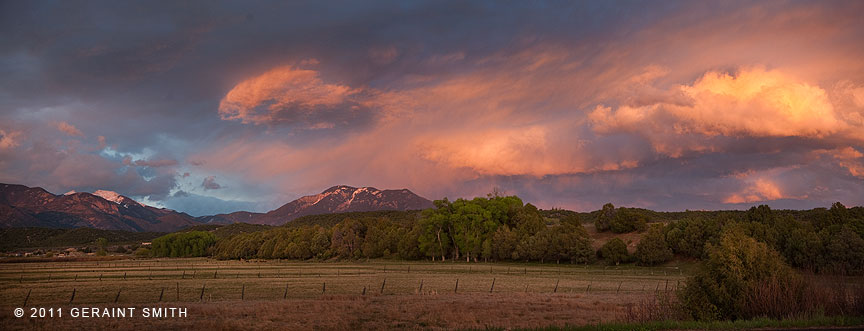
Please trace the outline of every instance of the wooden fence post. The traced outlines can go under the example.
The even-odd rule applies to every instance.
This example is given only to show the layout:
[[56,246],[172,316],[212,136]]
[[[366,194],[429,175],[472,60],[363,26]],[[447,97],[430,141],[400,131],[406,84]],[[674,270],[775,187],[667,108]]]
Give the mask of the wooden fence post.
[[177,285],[176,288],[176,301],[179,301],[180,290],[179,289],[179,282],[177,282],[176,285]]
[[383,293],[386,283],[386,278],[383,279],[385,280],[383,280],[380,292],[380,294],[384,294]]
[[287,298],[288,289],[289,287],[289,285],[286,281],[286,285],[283,295],[283,300]]
[[458,286],[459,280],[457,277],[455,286],[454,291],[454,293],[457,293],[458,291]]
[[241,300],[245,300],[245,284],[246,283],[242,284],[241,295]]
[[422,294],[423,284],[423,279],[420,280],[420,285],[418,291],[418,293]]
[[201,285],[203,286],[202,287],[200,295],[199,300],[203,301],[203,296],[205,291],[206,283],[205,283]]
[[492,285],[491,283],[490,291],[488,292],[493,293],[495,282],[496,278],[493,278]]
[[161,289],[160,296],[158,302],[161,302],[163,298],[164,294],[164,292],[165,288],[163,286]]
[[620,291],[621,286],[623,283],[624,282],[619,282],[619,285],[616,290],[616,294],[618,294]]
[[556,282],[555,287],[553,291],[553,293],[557,293],[558,286],[560,281],[560,279],[557,279]]
[[31,296],[32,289],[29,289],[26,298],[25,296],[25,300],[22,306],[22,307],[26,307],[27,304],[29,300],[30,294]]
[[119,299],[122,289],[122,288],[123,287],[119,288],[117,293],[115,297],[114,303],[116,303],[120,300]]
[[323,282],[322,289],[322,294],[326,293],[326,282]]
[[75,297],[76,292],[76,288],[73,288],[73,291],[71,297],[69,301],[70,305],[72,303]]

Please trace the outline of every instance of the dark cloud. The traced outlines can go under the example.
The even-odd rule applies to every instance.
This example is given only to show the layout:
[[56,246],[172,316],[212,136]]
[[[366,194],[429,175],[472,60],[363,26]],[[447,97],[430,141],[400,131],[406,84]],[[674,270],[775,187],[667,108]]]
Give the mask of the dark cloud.
[[205,178],[204,179],[201,186],[206,190],[215,190],[220,189],[223,187],[218,183],[217,183],[214,176],[210,176]]

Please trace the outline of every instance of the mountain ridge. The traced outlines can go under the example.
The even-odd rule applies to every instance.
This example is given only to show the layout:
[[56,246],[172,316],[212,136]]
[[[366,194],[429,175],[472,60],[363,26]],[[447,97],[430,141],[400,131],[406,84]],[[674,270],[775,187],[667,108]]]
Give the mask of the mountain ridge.
[[92,193],[71,191],[61,195],[55,195],[40,187],[28,187],[23,185],[0,183],[0,227],[6,228],[17,227],[73,228],[86,227],[108,230],[171,232],[187,227],[202,224],[229,224],[242,222],[253,224],[282,225],[302,216],[360,211],[399,210],[403,211],[430,208],[434,205],[431,201],[415,194],[408,189],[380,190],[373,187],[356,187],[345,185],[335,185],[318,194],[303,196],[266,213],[239,211],[231,213],[194,217],[182,212],[145,205],[113,191],[99,190]]

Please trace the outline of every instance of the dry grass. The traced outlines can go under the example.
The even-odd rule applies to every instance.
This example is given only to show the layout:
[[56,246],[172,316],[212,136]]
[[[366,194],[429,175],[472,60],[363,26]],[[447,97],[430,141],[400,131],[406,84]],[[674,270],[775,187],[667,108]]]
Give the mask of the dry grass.
[[[532,327],[575,325],[623,319],[628,305],[636,302],[647,293],[677,287],[686,275],[680,269],[559,265],[374,261],[359,263],[318,263],[271,261],[240,262],[199,259],[144,260],[0,264],[0,315],[5,329],[75,329],[81,327],[136,329],[164,328],[231,329],[243,328],[284,329],[482,328],[487,326],[506,327]],[[22,306],[26,300],[29,307],[113,306],[116,298],[118,307],[141,307],[155,305],[189,308],[189,317],[155,321],[142,318],[81,320],[72,318],[38,319],[11,317],[12,309]]]
[[[318,329],[358,330],[379,329],[440,329],[497,327],[522,328],[592,324],[619,319],[624,314],[625,304],[633,295],[618,296],[609,294],[540,294],[536,293],[500,294],[474,294],[414,295],[321,296],[317,298],[267,301],[230,301],[214,303],[159,304],[159,306],[188,308],[188,318],[173,318],[157,320],[141,318],[107,319],[82,319],[64,318],[46,319],[12,318],[5,311],[2,317],[6,330],[27,329],[79,329],[83,327],[105,329],[199,329],[220,330],[243,329],[280,329],[295,330]],[[140,309],[143,305],[131,305]]]

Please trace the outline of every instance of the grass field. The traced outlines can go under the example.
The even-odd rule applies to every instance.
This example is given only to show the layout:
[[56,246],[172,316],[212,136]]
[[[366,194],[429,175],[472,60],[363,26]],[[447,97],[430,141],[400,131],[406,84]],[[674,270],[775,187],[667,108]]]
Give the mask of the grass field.
[[373,328],[410,327],[414,328],[529,327],[576,325],[621,320],[627,305],[657,291],[673,290],[682,283],[692,265],[652,268],[636,267],[479,263],[375,261],[346,263],[334,262],[257,261],[252,262],[199,259],[148,259],[90,262],[0,263],[0,299],[4,324],[11,328],[73,328],[87,320],[64,318],[46,319],[14,318],[11,313],[17,306],[48,307],[108,306],[141,307],[150,305],[189,307],[189,317],[184,319],[167,319],[157,322],[145,319],[98,319],[102,327],[196,327],[225,329],[224,325],[240,327],[288,328]]

